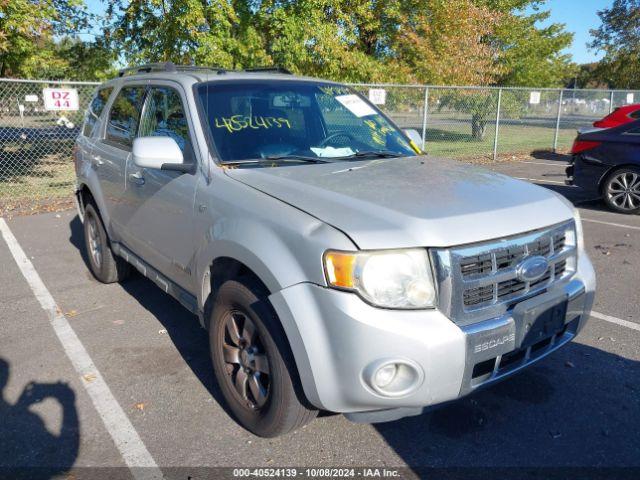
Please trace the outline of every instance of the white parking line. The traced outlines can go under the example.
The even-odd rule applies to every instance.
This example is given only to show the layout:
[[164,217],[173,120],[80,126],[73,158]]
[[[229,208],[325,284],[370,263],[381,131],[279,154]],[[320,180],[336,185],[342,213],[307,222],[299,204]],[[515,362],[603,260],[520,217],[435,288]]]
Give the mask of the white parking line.
[[63,314],[32,264],[26,255],[4,219],[0,218],[0,231],[13,257],[36,298],[49,317],[50,322],[69,359],[80,376],[82,382],[106,428],[135,479],[163,478],[162,472],[149,452],[125,413],[117,401],[83,345]]
[[616,223],[590,219],[582,217],[582,221],[584,222],[588,222],[607,225],[616,227],[632,229],[633,230],[640,230],[640,226],[635,226],[623,224]]
[[556,184],[565,185],[564,181],[556,181],[543,179],[539,179],[522,177],[514,177],[514,178],[531,182],[535,182],[550,183]]
[[635,330],[640,331],[640,324],[620,319],[607,315],[592,311],[591,314],[592,317],[612,323],[629,328]]

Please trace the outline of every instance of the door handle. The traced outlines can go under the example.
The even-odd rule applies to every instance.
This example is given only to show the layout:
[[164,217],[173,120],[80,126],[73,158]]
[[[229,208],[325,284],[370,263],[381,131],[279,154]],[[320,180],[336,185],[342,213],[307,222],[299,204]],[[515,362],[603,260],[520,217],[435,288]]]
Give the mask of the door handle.
[[129,177],[135,184],[140,186],[145,184],[145,180],[143,174],[142,176],[142,172],[139,171],[134,173],[129,174]]
[[92,164],[96,167],[102,166],[105,163],[99,155],[93,155],[91,156],[92,162]]

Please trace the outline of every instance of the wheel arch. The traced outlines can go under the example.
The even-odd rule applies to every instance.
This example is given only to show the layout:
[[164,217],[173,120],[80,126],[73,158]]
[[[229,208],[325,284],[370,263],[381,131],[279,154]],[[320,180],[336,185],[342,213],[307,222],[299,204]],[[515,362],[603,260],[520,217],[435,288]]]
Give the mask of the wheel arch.
[[90,201],[95,205],[109,235],[111,235],[111,224],[108,211],[100,194],[99,184],[90,184],[93,182],[86,181],[82,181],[78,183],[76,191],[78,198],[79,205],[83,212],[86,205]]
[[605,171],[602,175],[598,183],[598,190],[602,196],[604,193],[604,186],[608,178],[617,171],[622,169],[629,168],[637,170],[640,174],[640,165],[634,163],[630,163],[626,162],[628,163],[624,163],[612,166]]

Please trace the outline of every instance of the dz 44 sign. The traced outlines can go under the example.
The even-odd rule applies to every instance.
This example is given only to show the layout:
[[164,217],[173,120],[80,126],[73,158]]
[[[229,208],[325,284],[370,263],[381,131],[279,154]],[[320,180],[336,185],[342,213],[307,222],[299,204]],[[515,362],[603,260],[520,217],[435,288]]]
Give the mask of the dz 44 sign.
[[45,110],[52,111],[77,111],[79,108],[79,101],[77,89],[65,88],[43,88],[43,95]]

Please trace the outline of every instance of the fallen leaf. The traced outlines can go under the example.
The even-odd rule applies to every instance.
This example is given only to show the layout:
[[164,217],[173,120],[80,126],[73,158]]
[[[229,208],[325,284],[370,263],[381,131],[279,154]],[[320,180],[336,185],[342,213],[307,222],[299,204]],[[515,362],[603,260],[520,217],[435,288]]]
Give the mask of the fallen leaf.
[[157,333],[162,334],[167,334],[167,330],[166,329],[162,329]]
[[144,411],[145,405],[143,402],[140,402],[135,404],[135,408],[141,411]]
[[96,374],[92,373],[88,373],[90,374],[84,374],[82,378],[88,383],[90,383],[96,379]]
[[70,310],[70,311],[65,313],[64,315],[67,317],[73,317],[79,314],[78,313],[76,310]]

